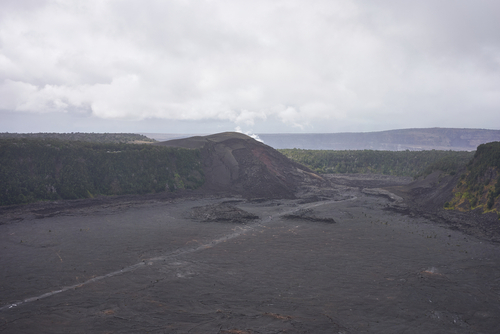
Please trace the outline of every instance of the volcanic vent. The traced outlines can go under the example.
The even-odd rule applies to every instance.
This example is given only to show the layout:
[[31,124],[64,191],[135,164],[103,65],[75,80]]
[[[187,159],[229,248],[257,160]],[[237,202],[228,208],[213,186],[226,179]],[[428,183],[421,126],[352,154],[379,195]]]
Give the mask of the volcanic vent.
[[156,145],[200,149],[206,181],[204,187],[207,190],[218,192],[228,192],[234,194],[239,194],[247,198],[294,198],[299,186],[305,182],[313,180],[321,183],[323,179],[304,166],[292,161],[274,149],[244,134],[233,132],[226,132],[207,136],[199,136],[157,143]]

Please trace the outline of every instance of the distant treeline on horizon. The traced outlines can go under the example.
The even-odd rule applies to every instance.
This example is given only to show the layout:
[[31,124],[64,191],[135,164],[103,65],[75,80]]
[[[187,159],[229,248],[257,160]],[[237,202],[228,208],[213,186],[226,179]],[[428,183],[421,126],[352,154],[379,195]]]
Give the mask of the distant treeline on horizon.
[[0,139],[19,139],[23,138],[30,139],[50,139],[74,141],[96,142],[103,143],[132,143],[136,142],[138,143],[155,142],[155,140],[140,134],[128,133],[83,133],[79,132],[65,133],[7,133],[0,133]]
[[[333,150],[352,150],[413,151],[432,150],[475,151],[479,145],[500,140],[500,130],[478,129],[436,128],[416,128],[369,132],[317,133],[285,133],[275,134],[269,133],[249,135],[276,149],[290,149]],[[87,141],[107,143],[147,143],[198,136],[203,136],[208,134],[180,134],[158,133],[83,133],[77,132],[75,133],[0,133],[0,138],[31,138]]]

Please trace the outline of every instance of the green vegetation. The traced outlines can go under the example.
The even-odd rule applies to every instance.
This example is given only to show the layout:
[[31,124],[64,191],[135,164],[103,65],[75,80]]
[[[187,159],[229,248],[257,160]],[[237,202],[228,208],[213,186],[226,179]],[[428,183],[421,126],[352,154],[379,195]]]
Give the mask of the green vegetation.
[[453,152],[453,154],[449,154],[428,165],[423,171],[416,174],[415,178],[422,176],[426,176],[437,170],[444,172],[444,173],[452,176],[463,169],[471,160],[473,156],[474,152]]
[[143,143],[154,142],[156,141],[143,135],[128,133],[80,133],[26,133],[22,134],[14,133],[0,133],[0,139],[16,139],[27,138],[25,139],[52,140],[56,139],[59,140],[80,141],[106,143]]
[[0,205],[16,204],[44,200],[88,198],[98,195],[140,194],[174,190],[183,188],[193,189],[202,185],[204,181],[199,150],[192,150],[149,145],[108,143],[109,144],[75,141],[16,139],[0,139]]
[[279,151],[291,159],[307,166],[318,173],[372,173],[402,176],[411,176],[416,177],[430,174],[432,171],[437,169],[449,174],[455,174],[472,159],[474,153],[463,151],[390,151],[356,150],[337,151],[325,150],[281,149]]
[[467,166],[467,170],[465,174],[461,176],[460,180],[454,190],[454,198],[446,204],[447,208],[465,211],[481,208],[485,212],[495,212],[500,213],[500,142],[490,142],[492,143],[483,144],[478,147],[473,159]]

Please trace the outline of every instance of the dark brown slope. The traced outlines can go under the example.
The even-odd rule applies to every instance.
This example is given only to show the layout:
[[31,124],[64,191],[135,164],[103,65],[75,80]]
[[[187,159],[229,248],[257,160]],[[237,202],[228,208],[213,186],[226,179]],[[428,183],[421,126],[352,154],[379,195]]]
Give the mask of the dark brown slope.
[[232,132],[227,132],[206,136],[200,136],[168,141],[155,144],[164,146],[200,149],[202,158],[206,181],[204,187],[207,191],[226,192],[234,194],[239,194],[247,198],[293,198],[300,185],[307,180],[316,180],[320,183],[324,180],[306,167],[292,161],[274,149],[243,134]]

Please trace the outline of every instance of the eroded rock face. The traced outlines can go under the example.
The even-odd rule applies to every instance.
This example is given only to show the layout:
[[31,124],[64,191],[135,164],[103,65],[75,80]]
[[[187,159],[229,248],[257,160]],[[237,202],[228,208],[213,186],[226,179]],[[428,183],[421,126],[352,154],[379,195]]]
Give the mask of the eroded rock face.
[[206,181],[204,187],[210,190],[228,192],[241,195],[247,198],[294,198],[298,187],[304,182],[315,182],[320,183],[325,181],[306,167],[292,161],[274,149],[243,134],[239,133],[228,132],[202,137],[194,137],[163,142],[158,145],[200,149],[203,163]]

